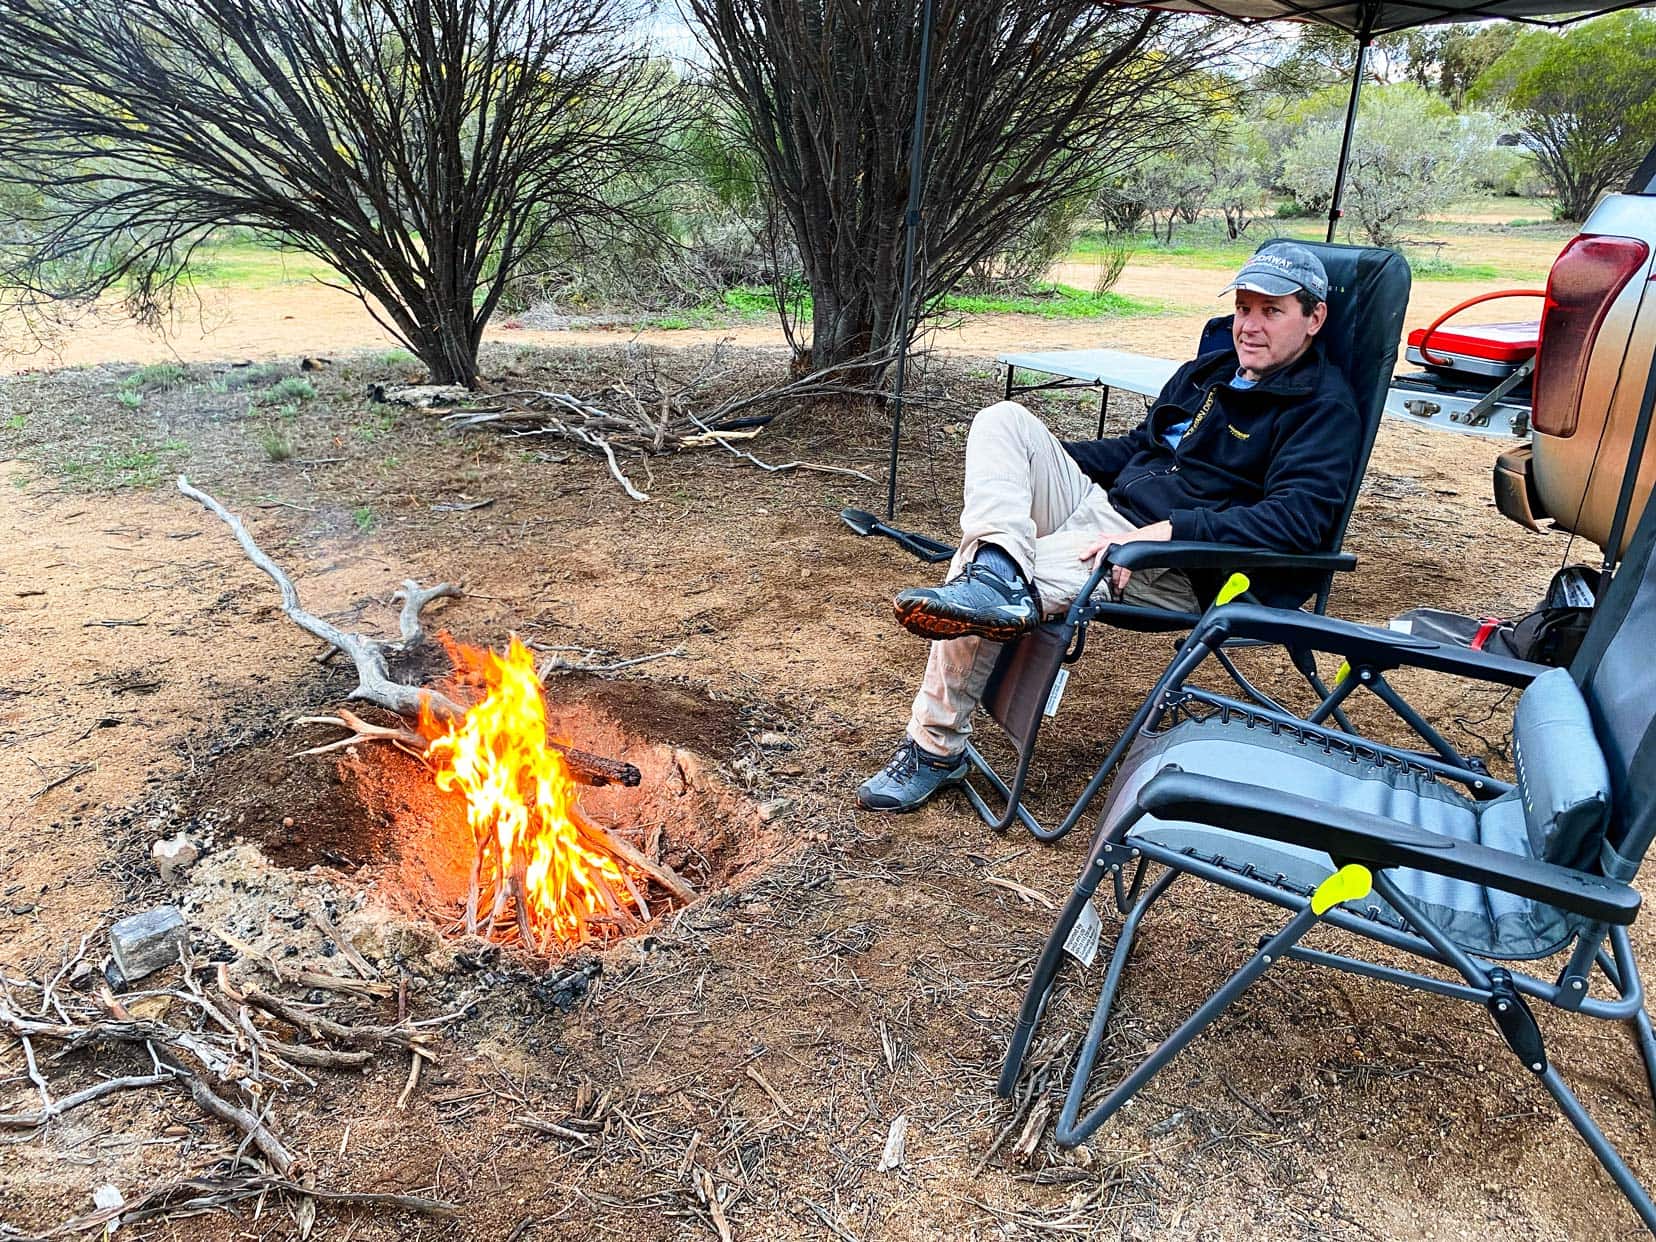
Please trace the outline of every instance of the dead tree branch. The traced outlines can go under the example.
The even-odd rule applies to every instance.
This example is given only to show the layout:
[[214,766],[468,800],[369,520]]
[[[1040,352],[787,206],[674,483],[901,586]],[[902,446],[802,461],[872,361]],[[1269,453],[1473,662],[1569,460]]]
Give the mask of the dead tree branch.
[[[662,391],[654,374],[647,372],[628,381],[616,381],[587,398],[563,391],[516,389],[478,397],[441,415],[443,422],[457,431],[490,428],[513,437],[549,437],[602,455],[612,476],[635,502],[648,500],[648,495],[635,486],[620,463],[624,455],[648,464],[649,457],[716,445],[769,472],[808,470],[873,480],[863,471],[845,467],[796,461],[774,466],[732,447],[729,440],[756,437],[761,428],[720,429],[719,424],[740,417],[746,420],[765,408],[820,399],[881,400],[887,394],[860,378],[891,361],[886,352],[823,368],[799,378],[723,402],[700,414],[687,407],[688,396],[702,380],[700,375],[676,391]],[[385,399],[418,402],[387,389]],[[928,398],[921,394],[910,397],[911,403],[924,404]]]
[[[43,984],[0,977],[0,1029],[32,1049],[36,1042],[57,1047],[29,1077],[43,1102],[41,1108],[0,1112],[0,1131],[28,1131],[12,1141],[40,1141],[65,1114],[121,1092],[151,1088],[186,1092],[201,1112],[230,1126],[241,1138],[237,1154],[211,1172],[152,1187],[118,1205],[68,1220],[42,1233],[28,1236],[0,1222],[0,1242],[21,1242],[25,1236],[46,1239],[166,1217],[184,1217],[229,1208],[247,1198],[271,1194],[296,1195],[299,1220],[314,1214],[316,1201],[448,1216],[456,1213],[454,1205],[418,1196],[333,1191],[313,1186],[306,1155],[289,1149],[278,1135],[272,1116],[282,1091],[293,1083],[271,1069],[295,1062],[328,1069],[357,1069],[384,1052],[409,1050],[417,1062],[435,1060],[435,1028],[461,1016],[457,1014],[387,1026],[352,1026],[272,994],[232,986],[222,964],[216,976],[222,996],[209,996],[186,954],[183,961],[185,988],[149,993],[187,1004],[195,1023],[136,1017],[107,989],[90,996],[53,994],[63,971]],[[113,1056],[140,1061],[148,1071],[118,1074],[54,1099],[44,1076],[52,1066],[91,1049],[99,1049],[98,1068],[103,1071]],[[299,1030],[315,1044],[297,1045],[280,1041],[254,1019],[266,1014]],[[11,984],[39,991],[42,1011],[56,1009],[57,1019],[31,1015],[16,1002]]]
[[177,479],[178,490],[220,518],[230,529],[250,560],[277,584],[281,594],[283,611],[295,624],[353,659],[360,683],[347,697],[370,702],[402,715],[417,716],[423,705],[440,716],[463,715],[461,707],[437,691],[391,681],[386,656],[408,650],[424,637],[418,620],[421,610],[436,599],[462,597],[462,587],[446,583],[423,589],[410,579],[393,598],[402,600],[399,639],[390,642],[349,633],[305,610],[292,580],[256,543],[240,518],[211,496],[193,487],[184,475]]

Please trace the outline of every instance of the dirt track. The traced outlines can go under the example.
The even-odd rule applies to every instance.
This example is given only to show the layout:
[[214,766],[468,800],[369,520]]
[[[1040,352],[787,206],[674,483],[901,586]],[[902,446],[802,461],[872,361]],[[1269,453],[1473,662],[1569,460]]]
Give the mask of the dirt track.
[[[98,364],[283,358],[396,347],[396,342],[353,297],[310,280],[272,286],[203,289],[182,305],[165,337],[140,327],[113,307],[28,353],[0,351],[0,374],[48,367]],[[1224,312],[1218,293],[1227,280],[1224,272],[1180,266],[1176,257],[1137,260],[1125,270],[1115,290],[1167,307],[1166,314],[1112,320],[1045,320],[1027,316],[978,316],[939,328],[930,344],[948,353],[972,356],[1014,350],[1042,350],[1106,346],[1168,356],[1178,353],[1175,342],[1195,339],[1207,317]],[[725,340],[740,348],[782,346],[781,332],[770,325],[703,329],[592,329],[552,332],[496,325],[486,335],[491,341],[532,347],[597,346],[633,339],[655,345],[692,346]],[[1522,287],[1523,282],[1501,279],[1468,281],[1416,280],[1405,327],[1415,329],[1467,297],[1499,289]],[[1499,244],[1507,258],[1545,270],[1561,245],[1555,241],[1502,237]],[[1508,300],[1472,309],[1463,318],[1467,323],[1533,317],[1535,300]],[[1052,278],[1082,288],[1092,288],[1098,271],[1091,263],[1069,263],[1056,266]],[[18,326],[0,320],[0,339],[21,350]],[[1464,259],[1475,262],[1482,252],[1463,242]]]

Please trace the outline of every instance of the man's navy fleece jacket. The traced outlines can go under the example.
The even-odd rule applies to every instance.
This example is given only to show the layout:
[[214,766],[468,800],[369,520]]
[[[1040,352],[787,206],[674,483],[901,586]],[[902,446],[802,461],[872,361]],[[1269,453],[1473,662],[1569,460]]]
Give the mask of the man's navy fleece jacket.
[[[1143,424],[1123,437],[1063,444],[1084,472],[1105,489],[1116,510],[1143,526],[1168,518],[1174,540],[1215,542],[1291,552],[1326,550],[1352,481],[1361,439],[1359,416],[1348,383],[1316,343],[1296,361],[1245,390],[1228,386],[1240,363],[1232,347],[1205,354],[1182,366],[1167,382]],[[1169,426],[1191,421],[1176,451],[1162,437]]]

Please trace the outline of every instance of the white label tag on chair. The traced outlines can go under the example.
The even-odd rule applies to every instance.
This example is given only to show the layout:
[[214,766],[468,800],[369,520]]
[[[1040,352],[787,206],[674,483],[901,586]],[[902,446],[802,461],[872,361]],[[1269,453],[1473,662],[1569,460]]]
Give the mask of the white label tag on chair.
[[1061,667],[1057,673],[1051,690],[1043,710],[1043,715],[1048,718],[1055,717],[1069,678],[1070,670],[1066,667]]
[[1089,968],[1095,959],[1101,939],[1102,923],[1092,902],[1088,901],[1064,943],[1063,949],[1084,968]]

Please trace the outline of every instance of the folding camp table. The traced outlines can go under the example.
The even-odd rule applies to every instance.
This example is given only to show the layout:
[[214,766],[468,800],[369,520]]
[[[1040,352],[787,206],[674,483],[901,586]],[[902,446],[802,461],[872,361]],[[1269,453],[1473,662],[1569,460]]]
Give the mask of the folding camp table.
[[[1101,390],[1098,436],[1104,437],[1109,396],[1113,387],[1150,397],[1155,396],[1181,364],[1173,360],[1108,349],[1073,351],[1053,351],[1001,355],[997,360],[1007,367],[1005,395],[1009,400],[1024,393],[1057,389],[1096,388]],[[1016,379],[1019,369],[1057,377],[1047,382],[1019,385]]]

